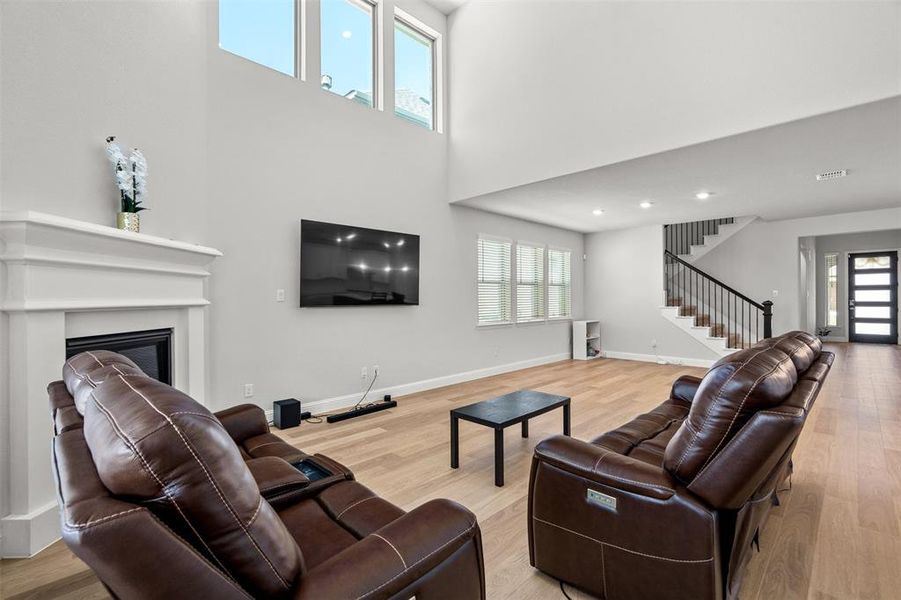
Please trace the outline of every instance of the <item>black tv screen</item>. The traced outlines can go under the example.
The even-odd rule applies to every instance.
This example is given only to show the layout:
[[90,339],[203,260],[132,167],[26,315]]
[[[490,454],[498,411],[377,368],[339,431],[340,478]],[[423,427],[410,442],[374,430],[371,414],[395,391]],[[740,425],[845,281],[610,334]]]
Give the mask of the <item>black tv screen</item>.
[[419,305],[419,235],[378,230],[307,220],[301,220],[300,307],[362,305]]

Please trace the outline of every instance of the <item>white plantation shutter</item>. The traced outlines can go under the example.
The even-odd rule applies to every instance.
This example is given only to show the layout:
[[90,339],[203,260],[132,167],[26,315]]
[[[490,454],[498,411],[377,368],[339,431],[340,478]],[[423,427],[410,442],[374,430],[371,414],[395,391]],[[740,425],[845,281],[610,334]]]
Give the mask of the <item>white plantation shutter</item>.
[[517,274],[516,299],[516,308],[517,322],[525,322],[545,319],[544,247],[524,244],[517,244],[516,265]]
[[512,292],[511,242],[479,237],[478,242],[478,325],[506,324],[511,322],[512,312],[511,306]]
[[571,317],[572,312],[571,301],[571,251],[548,249],[548,318],[564,318]]

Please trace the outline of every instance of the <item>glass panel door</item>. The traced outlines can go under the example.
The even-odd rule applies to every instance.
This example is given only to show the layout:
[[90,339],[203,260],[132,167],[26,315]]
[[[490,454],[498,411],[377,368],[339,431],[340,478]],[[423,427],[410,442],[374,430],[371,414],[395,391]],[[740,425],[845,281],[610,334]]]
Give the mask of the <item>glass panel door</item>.
[[865,253],[850,254],[848,275],[849,287],[849,341],[856,342],[885,343],[896,344],[898,336],[898,288],[897,251],[891,252]]

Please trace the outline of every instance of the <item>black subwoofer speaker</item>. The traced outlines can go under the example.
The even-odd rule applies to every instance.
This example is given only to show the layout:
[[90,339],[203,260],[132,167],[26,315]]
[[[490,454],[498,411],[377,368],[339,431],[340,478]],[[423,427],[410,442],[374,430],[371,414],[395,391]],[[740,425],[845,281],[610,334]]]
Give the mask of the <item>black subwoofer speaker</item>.
[[283,429],[298,426],[301,420],[301,404],[299,400],[291,398],[273,402],[273,425],[279,429]]

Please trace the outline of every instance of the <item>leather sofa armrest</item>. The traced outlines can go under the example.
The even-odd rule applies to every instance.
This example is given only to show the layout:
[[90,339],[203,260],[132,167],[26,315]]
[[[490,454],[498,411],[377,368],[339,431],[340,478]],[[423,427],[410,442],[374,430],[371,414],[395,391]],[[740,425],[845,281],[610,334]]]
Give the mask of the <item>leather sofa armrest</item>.
[[368,599],[393,597],[402,591],[407,592],[416,583],[469,543],[478,554],[472,577],[483,577],[480,532],[474,514],[451,500],[439,499],[429,501],[385,526],[305,573],[295,596],[295,600],[310,600],[326,598],[347,598]]
[[688,375],[683,375],[675,380],[672,386],[671,395],[671,399],[681,401],[690,406],[692,403],[695,395],[702,380],[701,378]]
[[671,475],[662,468],[611,451],[596,445],[561,435],[557,435],[542,441],[535,447],[535,460],[547,463],[581,477],[604,485],[648,497],[665,500],[675,495],[675,482]]
[[238,446],[245,440],[251,437],[264,434],[269,432],[269,426],[264,411],[261,407],[250,404],[242,404],[214,413],[214,414]]
[[246,464],[257,483],[261,495],[276,508],[293,499],[296,494],[310,485],[310,480],[302,473],[288,462],[278,457],[261,457],[247,460]]

